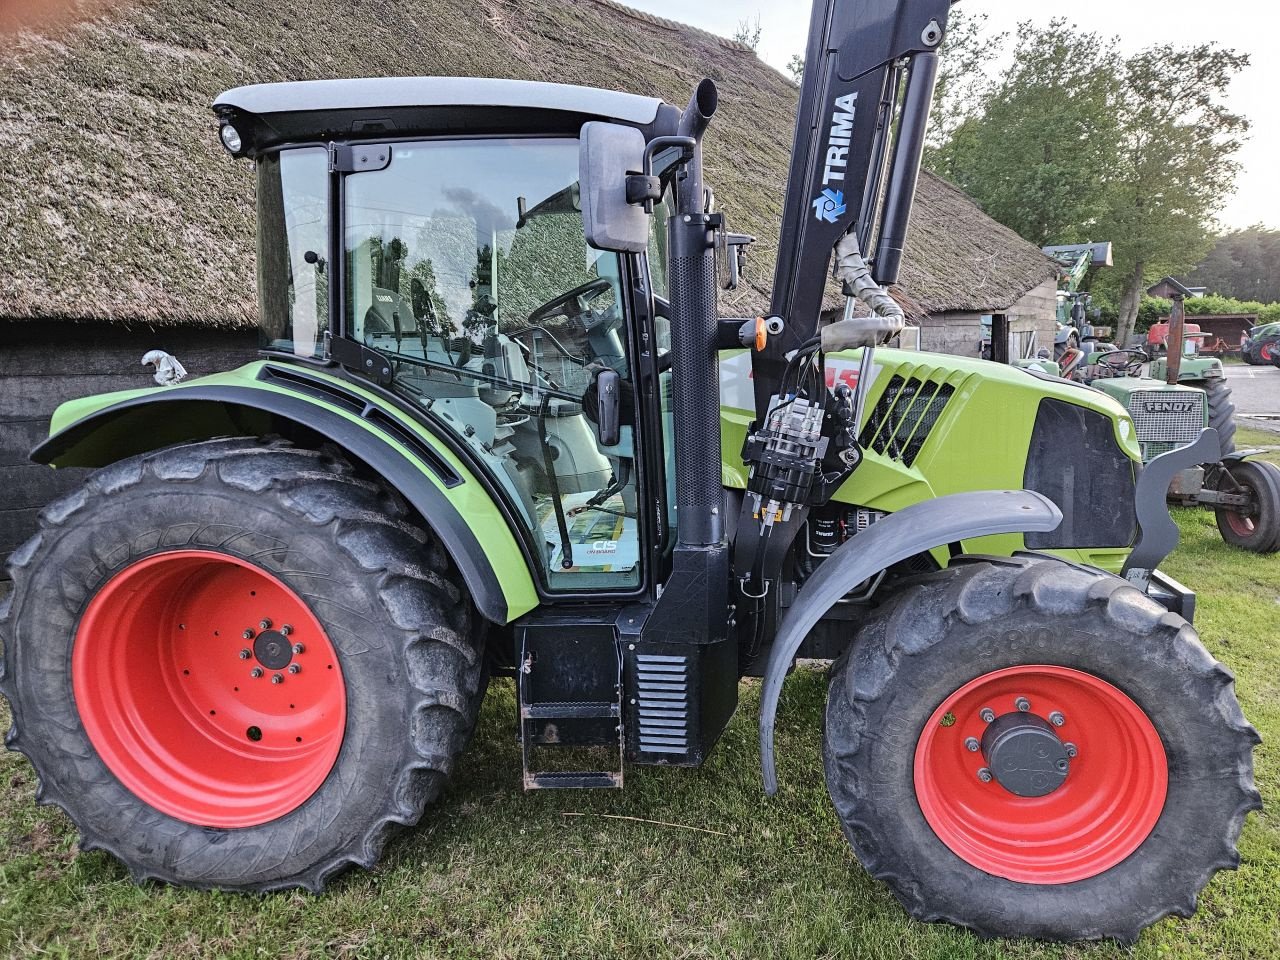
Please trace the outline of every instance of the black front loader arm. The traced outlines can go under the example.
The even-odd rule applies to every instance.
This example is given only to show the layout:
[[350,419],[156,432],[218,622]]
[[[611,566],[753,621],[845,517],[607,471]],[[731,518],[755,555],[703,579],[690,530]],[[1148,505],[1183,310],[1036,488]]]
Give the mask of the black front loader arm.
[[753,355],[757,416],[762,416],[781,379],[785,355],[817,333],[833,246],[848,232],[855,229],[863,256],[872,259],[873,279],[886,286],[896,281],[917,179],[929,109],[937,71],[937,49],[945,31],[951,0],[820,0],[814,4],[786,195],[770,313],[787,324],[781,336],[770,338],[767,350]]

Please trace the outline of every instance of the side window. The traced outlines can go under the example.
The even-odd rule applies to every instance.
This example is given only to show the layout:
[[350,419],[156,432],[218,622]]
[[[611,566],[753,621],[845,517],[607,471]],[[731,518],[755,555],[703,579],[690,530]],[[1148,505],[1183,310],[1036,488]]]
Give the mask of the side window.
[[260,342],[263,349],[290,353],[303,358],[324,357],[328,315],[328,279],[326,262],[329,239],[328,188],[328,161],[325,149],[316,147],[286,150],[263,158],[258,165],[258,282],[260,309]]
[[[588,248],[578,200],[578,141],[562,139],[488,139],[394,144],[390,167],[346,178],[347,324],[359,340],[393,359],[395,389],[425,407],[456,434],[501,487],[523,521],[547,586],[556,591],[629,590],[642,582],[634,440],[635,413],[622,305],[621,265],[617,255]],[[596,378],[603,369],[617,375],[622,400],[618,436],[606,444],[600,434]]]

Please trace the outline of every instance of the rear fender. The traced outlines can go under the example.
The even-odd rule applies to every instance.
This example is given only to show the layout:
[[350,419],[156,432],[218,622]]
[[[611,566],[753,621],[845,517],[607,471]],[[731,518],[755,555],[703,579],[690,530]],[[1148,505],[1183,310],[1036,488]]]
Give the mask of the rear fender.
[[[55,433],[31,454],[34,461],[60,467],[97,467],[173,444],[230,436],[256,436],[270,433],[323,438],[372,470],[403,496],[437,535],[455,563],[479,612],[489,621],[507,623],[539,604],[535,584],[510,520],[473,471],[429,428],[362,387],[319,372],[295,373],[293,367],[254,366],[161,390],[135,391],[72,402],[55,414]],[[274,370],[290,374],[288,378],[270,376]]]
[[1049,499],[1035,492],[1003,490],[959,493],[915,504],[881,519],[837,548],[806,582],[787,611],[775,635],[764,677],[759,720],[763,780],[767,795],[777,794],[777,783],[774,754],[774,725],[783,682],[794,658],[804,639],[835,603],[848,594],[855,586],[894,564],[932,548],[969,539],[998,534],[1053,531],[1060,523],[1063,515]]

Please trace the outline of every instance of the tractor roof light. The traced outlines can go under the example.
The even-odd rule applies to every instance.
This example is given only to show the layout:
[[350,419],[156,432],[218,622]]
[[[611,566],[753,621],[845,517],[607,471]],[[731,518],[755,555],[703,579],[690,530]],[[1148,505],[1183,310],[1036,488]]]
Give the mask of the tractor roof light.
[[239,154],[243,146],[242,139],[237,129],[231,123],[226,123],[221,126],[219,133],[221,141],[224,146],[231,154],[235,155]]

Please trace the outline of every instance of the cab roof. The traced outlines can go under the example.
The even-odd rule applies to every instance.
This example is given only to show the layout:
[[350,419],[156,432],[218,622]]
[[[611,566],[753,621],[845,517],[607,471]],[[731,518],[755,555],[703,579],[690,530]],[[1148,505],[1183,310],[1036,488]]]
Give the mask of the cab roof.
[[223,122],[235,125],[244,144],[240,155],[256,155],[286,143],[336,139],[372,139],[419,134],[532,133],[575,133],[587,120],[606,120],[640,128],[649,137],[674,131],[679,111],[660,99],[576,85],[500,79],[455,77],[399,77],[304,81],[237,87],[218,96],[212,107]]

